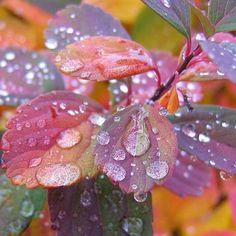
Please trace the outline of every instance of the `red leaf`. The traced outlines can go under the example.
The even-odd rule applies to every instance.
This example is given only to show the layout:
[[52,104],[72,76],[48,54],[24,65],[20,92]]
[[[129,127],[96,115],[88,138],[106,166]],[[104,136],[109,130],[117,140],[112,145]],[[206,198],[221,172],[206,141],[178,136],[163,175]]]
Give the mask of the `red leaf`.
[[130,106],[125,109],[114,114],[107,119],[97,137],[97,144],[95,148],[96,162],[102,169],[114,182],[118,182],[120,187],[127,192],[133,192],[137,193],[149,191],[153,186],[155,182],[159,184],[166,180],[168,176],[170,176],[175,162],[175,158],[177,154],[177,149],[176,138],[169,122],[166,118],[162,116],[152,107],[147,105],[143,106],[136,105],[134,106]]
[[67,47],[59,52],[55,60],[57,67],[64,73],[80,79],[100,81],[105,80],[118,79],[148,71],[155,68],[152,58],[149,52],[139,44],[135,42],[118,37],[108,37],[98,36],[96,37],[91,37],[83,40],[83,41],[68,45]]
[[22,106],[17,109],[17,113],[7,124],[8,129],[3,136],[1,145],[4,152],[3,157],[4,165],[7,169],[7,175],[11,178],[13,183],[30,187],[35,187],[39,185],[47,187],[52,187],[66,185],[70,185],[85,175],[93,175],[95,170],[92,156],[90,150],[91,137],[96,132],[95,128],[95,124],[99,124],[101,117],[94,112],[102,112],[102,107],[91,99],[65,91],[61,92],[57,91],[41,96]]

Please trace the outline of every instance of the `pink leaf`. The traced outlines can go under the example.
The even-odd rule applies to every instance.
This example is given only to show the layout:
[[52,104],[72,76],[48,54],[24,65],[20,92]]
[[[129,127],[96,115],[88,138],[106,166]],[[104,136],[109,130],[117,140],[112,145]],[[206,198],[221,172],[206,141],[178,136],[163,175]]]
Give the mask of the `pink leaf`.
[[41,96],[22,106],[17,109],[17,114],[6,123],[8,129],[3,136],[1,146],[4,151],[3,156],[4,165],[7,169],[7,175],[11,178],[13,183],[26,186],[31,188],[40,185],[47,187],[52,187],[65,185],[69,185],[77,181],[85,175],[92,175],[94,172],[94,165],[90,149],[91,137],[96,132],[95,125],[99,124],[99,118],[102,119],[96,112],[102,112],[102,107],[91,99],[65,91],[61,92],[57,91]]
[[132,41],[116,37],[107,37],[99,36],[97,37],[90,37],[80,42],[68,45],[67,47],[59,52],[55,60],[56,64],[60,70],[64,73],[79,79],[92,80],[98,81],[116,79],[120,79],[125,77],[155,69],[155,65],[149,52],[139,44]]
[[176,138],[170,124],[166,118],[162,116],[152,107],[147,105],[143,106],[136,105],[134,106],[130,106],[123,110],[119,111],[107,119],[104,124],[97,137],[97,144],[95,148],[95,154],[96,162],[107,175],[115,182],[119,183],[119,185],[124,191],[137,193],[150,191],[155,182],[159,184],[166,181],[167,177],[171,175],[177,153],[177,149]]

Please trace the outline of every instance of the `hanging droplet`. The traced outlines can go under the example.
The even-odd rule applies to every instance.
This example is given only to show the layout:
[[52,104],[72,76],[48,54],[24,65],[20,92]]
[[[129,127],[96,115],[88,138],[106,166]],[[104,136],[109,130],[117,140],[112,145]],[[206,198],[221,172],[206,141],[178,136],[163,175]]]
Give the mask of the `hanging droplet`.
[[138,193],[134,193],[134,197],[135,201],[139,202],[143,202],[146,201],[147,197],[147,193],[146,192],[142,192],[140,193],[139,191]]
[[62,131],[57,139],[57,143],[59,147],[64,148],[70,148],[74,146],[80,142],[82,138],[82,134],[77,130],[72,129],[68,129],[63,131]]
[[168,162],[162,161],[156,161],[152,163],[146,168],[146,172],[148,176],[156,180],[161,180],[166,177],[169,171],[169,167],[167,163]]
[[142,129],[135,131],[131,132],[128,136],[124,138],[123,143],[124,146],[127,152],[131,154],[133,156],[140,156],[147,152],[150,146],[150,141],[148,136]]

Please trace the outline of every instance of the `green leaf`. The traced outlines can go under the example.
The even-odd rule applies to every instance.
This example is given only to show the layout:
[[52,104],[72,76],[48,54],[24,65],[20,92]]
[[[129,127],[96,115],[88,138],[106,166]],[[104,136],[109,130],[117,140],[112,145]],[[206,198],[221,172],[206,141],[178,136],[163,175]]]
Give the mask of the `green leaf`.
[[0,231],[0,236],[7,236],[11,234],[18,234],[23,231],[34,217],[38,217],[40,212],[43,207],[45,199],[45,190],[38,188],[31,190],[21,187],[12,185],[8,178],[5,175],[3,171],[0,171]]
[[132,38],[147,48],[154,49],[162,50],[166,50],[170,51],[174,53],[179,53],[179,49],[182,44],[184,40],[183,36],[152,10],[149,8],[145,7],[140,13],[134,25],[132,34]]
[[150,7],[156,12],[173,26],[186,37],[190,39],[190,7],[187,1],[188,0],[177,0],[173,1],[169,0],[143,0],[143,2],[147,4]]
[[197,16],[202,25],[204,31],[207,36],[209,36],[213,35],[215,31],[214,27],[211,23],[209,19],[204,13],[201,9],[198,8],[195,4],[190,1],[189,2],[189,3],[191,7],[192,12]]
[[208,15],[209,18],[211,23],[216,26],[215,27],[217,32],[226,31],[231,31],[236,29],[236,1],[234,0],[210,0]]
[[208,56],[217,67],[218,67],[219,71],[222,75],[223,76],[224,75],[233,82],[236,83],[236,43],[228,42],[223,42],[219,43],[204,39],[200,39],[199,42],[204,52],[206,52]]
[[85,235],[108,236],[128,236],[126,235],[148,236],[152,236],[152,229],[151,224],[152,218],[151,201],[150,194],[144,202],[140,203],[135,201],[132,195],[126,195],[117,187],[112,184],[104,175],[99,175],[97,179],[85,178],[80,184],[69,187],[65,187],[49,190],[49,204],[52,224],[58,232],[58,236],[68,235],[73,236]]

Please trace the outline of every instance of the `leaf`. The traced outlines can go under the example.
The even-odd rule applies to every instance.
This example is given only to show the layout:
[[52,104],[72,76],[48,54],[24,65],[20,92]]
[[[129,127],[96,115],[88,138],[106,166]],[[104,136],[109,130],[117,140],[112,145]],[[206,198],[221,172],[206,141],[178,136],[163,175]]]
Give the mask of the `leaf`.
[[181,33],[185,36],[185,37],[190,38],[190,9],[189,5],[186,0],[177,0],[173,1],[167,0],[143,0],[143,2],[147,4],[150,7],[156,12],[173,26]]
[[226,31],[231,31],[236,30],[236,4],[235,0],[224,0],[226,1],[218,0],[210,0],[208,16],[212,24],[215,25],[216,30],[217,32]]
[[68,45],[66,48],[60,51],[55,59],[55,62],[60,71],[73,77],[80,79],[95,81],[99,81],[115,79],[119,79],[151,70],[155,68],[151,55],[147,50],[140,45],[132,41],[118,37],[104,36],[98,36],[96,37],[90,37],[80,42]]
[[69,187],[63,187],[52,190],[49,190],[49,202],[52,224],[57,230],[58,236],[67,235],[73,236],[86,235],[106,236],[111,235],[117,236],[134,235],[152,236],[151,219],[151,206],[150,195],[145,202],[139,203],[135,202],[132,196],[124,194],[121,190],[110,183],[104,175],[100,175],[96,180],[87,178],[77,185]]
[[174,125],[178,141],[178,144],[181,149],[196,157],[207,164],[211,166],[229,173],[236,173],[236,159],[235,161],[236,145],[235,141],[236,133],[236,118],[235,120],[236,110],[224,107],[204,105],[195,105],[193,112],[188,112],[186,108],[181,109],[173,116],[168,117]]
[[10,119],[7,125],[8,130],[3,134],[2,143],[4,165],[7,169],[7,176],[11,179],[14,184],[25,185],[30,189],[39,185],[46,187],[53,187],[69,185],[79,181],[83,177],[87,175],[92,176],[96,173],[96,168],[94,165],[94,159],[91,154],[91,137],[97,133],[96,128],[105,119],[96,112],[103,112],[102,107],[94,101],[88,98],[70,92],[62,91],[57,91],[41,96],[18,108],[17,113],[14,117]]
[[99,8],[88,4],[80,4],[79,6],[75,5],[70,5],[65,8],[57,13],[56,17],[51,20],[48,27],[45,32],[45,44],[48,49],[55,50],[59,50],[65,47],[66,45],[77,42],[88,37],[101,35],[110,36],[117,36],[128,39],[130,38],[128,34],[120,22],[110,15]]
[[97,136],[97,143],[94,151],[96,163],[111,180],[118,183],[121,189],[127,192],[132,192],[136,193],[143,192],[147,192],[153,187],[154,183],[160,184],[165,181],[171,175],[177,152],[176,141],[175,136],[167,119],[159,114],[155,109],[148,105],[142,106],[136,105],[134,106],[130,106],[112,115],[106,120]]
[[197,196],[202,195],[203,191],[203,188],[208,186],[210,182],[210,173],[208,169],[204,164],[197,160],[195,160],[189,155],[185,152],[184,151],[180,151],[178,155],[172,177],[164,184],[164,186],[181,196],[186,196],[190,195]]
[[[141,44],[145,47],[153,50],[153,49],[170,51],[174,53],[179,53],[180,48],[183,44],[184,40],[183,36],[158,15],[148,7],[144,7],[138,16],[136,21],[133,27],[132,34],[132,38],[136,41]],[[154,37],[150,37],[151,34]]]
[[200,40],[199,42],[203,50],[209,57],[212,61],[218,68],[221,73],[221,74],[225,74],[228,78],[229,79],[235,83],[236,83],[236,42],[224,42],[224,41],[220,43],[207,40]]
[[197,7],[195,3],[194,3],[189,0],[189,3],[191,7],[192,12],[197,16],[200,21],[204,31],[206,35],[207,36],[211,36],[215,31],[214,27],[215,26],[211,25],[209,18],[206,16],[205,11],[203,11]]
[[[185,71],[184,70],[179,79],[182,80],[200,81],[213,80],[219,80],[228,79],[227,75],[223,74],[215,63],[213,63],[206,52],[203,51],[203,52],[193,58],[188,65]],[[235,38],[232,34],[226,33],[216,33],[216,34],[211,37],[210,36],[210,41],[220,43],[225,41],[232,42],[236,43],[236,36]],[[197,45],[196,39],[201,38],[201,35],[198,35],[192,39],[192,42]]]
[[2,105],[18,105],[45,92],[62,89],[64,88],[64,84],[62,79],[59,73],[54,65],[44,56],[35,51],[34,51],[12,47],[8,47],[10,48],[0,49],[0,72],[1,76],[0,81],[0,100]]
[[41,210],[43,206],[45,199],[45,191],[39,188],[32,190],[25,189],[24,187],[17,187],[11,184],[9,180],[1,170],[0,173],[0,183],[1,181],[0,190],[0,232],[1,236],[7,236],[11,234],[17,235],[25,229],[30,222],[34,217],[38,217]]

